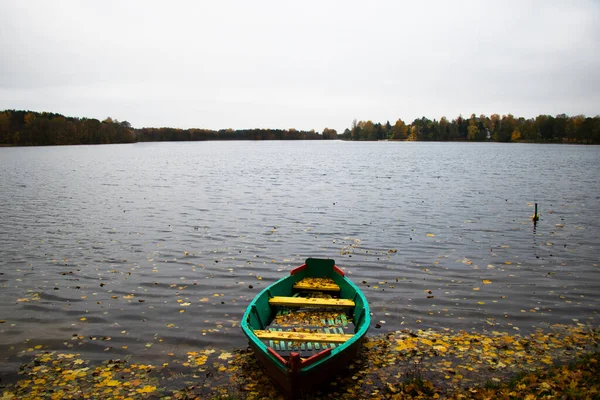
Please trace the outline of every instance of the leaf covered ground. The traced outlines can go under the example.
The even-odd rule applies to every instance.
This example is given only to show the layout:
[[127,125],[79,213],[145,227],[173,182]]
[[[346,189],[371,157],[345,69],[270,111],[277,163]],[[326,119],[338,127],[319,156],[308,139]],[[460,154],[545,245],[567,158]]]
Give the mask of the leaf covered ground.
[[[439,398],[463,399],[510,398],[600,398],[600,372],[598,368],[600,329],[581,325],[574,326],[557,325],[528,335],[499,332],[480,333],[446,330],[404,330],[367,338],[360,357],[326,386],[301,397],[308,399],[376,399]],[[138,364],[133,360],[110,360],[94,365],[76,353],[45,352],[32,347],[29,351],[33,358],[21,367],[20,380],[0,388],[0,399],[275,399],[281,398],[249,350],[231,352],[214,349],[199,349],[158,365]]]

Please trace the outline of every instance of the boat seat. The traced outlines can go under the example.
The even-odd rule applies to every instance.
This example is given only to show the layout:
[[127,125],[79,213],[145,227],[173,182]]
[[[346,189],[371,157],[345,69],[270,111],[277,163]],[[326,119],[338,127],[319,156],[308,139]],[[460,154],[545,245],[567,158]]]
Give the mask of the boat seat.
[[340,288],[338,284],[332,283],[321,283],[307,282],[303,280],[298,282],[293,285],[293,288],[299,290],[322,291],[328,291],[339,292]]
[[335,299],[313,298],[291,297],[275,296],[269,299],[269,304],[276,306],[301,307],[354,307],[355,305],[354,301],[347,299]]
[[266,340],[286,341],[299,342],[324,343],[329,343],[342,344],[354,336],[352,334],[326,333],[315,333],[303,332],[283,331],[261,330],[255,330],[254,332],[259,339]]

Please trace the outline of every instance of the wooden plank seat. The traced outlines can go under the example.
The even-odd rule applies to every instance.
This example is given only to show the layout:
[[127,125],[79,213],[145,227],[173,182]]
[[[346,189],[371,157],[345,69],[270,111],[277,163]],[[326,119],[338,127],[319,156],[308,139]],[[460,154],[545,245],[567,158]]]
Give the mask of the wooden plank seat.
[[321,333],[284,331],[264,330],[255,330],[254,332],[259,339],[266,340],[270,340],[300,342],[323,343],[329,343],[342,344],[354,336],[352,334],[330,333]]
[[303,280],[293,284],[293,288],[297,290],[323,291],[340,292],[340,286],[334,283],[329,283],[317,282]]
[[313,298],[293,297],[275,296],[269,299],[269,304],[276,306],[299,307],[354,307],[355,305],[354,301],[347,299],[335,299]]
[[[299,333],[303,331],[308,332],[346,335],[354,331],[354,326],[344,310],[340,310],[336,311],[329,309],[310,308],[306,309],[281,307],[270,325],[265,329],[270,331],[291,332]],[[316,354],[325,349],[335,349],[339,343],[331,342],[311,342],[276,339],[267,339],[262,341],[269,347],[279,352],[284,356],[290,355],[286,353],[296,352],[305,358]],[[275,334],[279,336],[282,334]]]

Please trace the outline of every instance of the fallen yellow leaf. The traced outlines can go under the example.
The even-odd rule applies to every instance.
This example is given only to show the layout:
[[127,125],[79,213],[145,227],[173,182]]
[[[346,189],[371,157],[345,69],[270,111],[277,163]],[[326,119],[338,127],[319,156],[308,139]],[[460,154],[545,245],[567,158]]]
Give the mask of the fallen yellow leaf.
[[155,391],[156,391],[156,386],[147,385],[142,388],[140,388],[136,389],[136,392],[139,393],[151,393]]

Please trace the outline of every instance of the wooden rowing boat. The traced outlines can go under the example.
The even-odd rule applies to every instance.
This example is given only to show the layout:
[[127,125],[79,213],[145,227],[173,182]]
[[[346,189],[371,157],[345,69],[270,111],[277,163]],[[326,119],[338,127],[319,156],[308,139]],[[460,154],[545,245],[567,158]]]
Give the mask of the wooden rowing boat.
[[288,275],[269,286],[256,296],[246,309],[241,326],[257,358],[270,377],[289,399],[296,397],[303,391],[328,381],[355,357],[370,324],[370,313],[368,303],[360,289],[346,277],[343,271],[336,266],[334,260],[309,258],[304,264],[292,270]]

